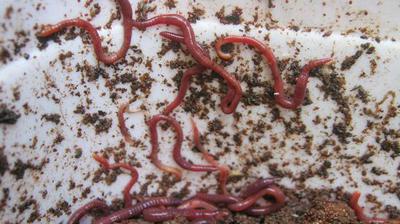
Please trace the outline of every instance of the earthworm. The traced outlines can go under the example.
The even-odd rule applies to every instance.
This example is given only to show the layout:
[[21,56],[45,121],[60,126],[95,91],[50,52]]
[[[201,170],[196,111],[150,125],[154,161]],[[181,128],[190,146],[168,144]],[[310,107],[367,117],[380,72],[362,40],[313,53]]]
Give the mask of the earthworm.
[[243,200],[239,202],[232,204],[228,205],[228,208],[233,211],[237,212],[245,210],[253,206],[257,201],[259,199],[267,195],[275,198],[276,204],[284,204],[285,198],[285,196],[279,188],[275,186],[270,186],[270,187],[263,189],[256,193],[249,196]]
[[181,128],[179,124],[173,118],[163,115],[156,115],[147,122],[148,125],[150,130],[151,143],[152,147],[150,157],[152,163],[160,169],[164,171],[172,174],[179,180],[180,180],[182,175],[182,171],[180,169],[170,166],[164,164],[159,160],[158,155],[159,150],[158,147],[158,140],[157,123],[162,120],[164,120],[172,124],[172,125],[175,130],[177,137],[177,138],[174,145],[174,150],[176,147],[179,151],[183,140],[183,136]]
[[108,212],[110,208],[108,206],[103,200],[98,199],[94,199],[81,207],[74,212],[70,217],[67,222],[67,224],[78,224],[81,218],[87,214],[89,212],[94,209],[99,209],[106,213]]
[[180,125],[174,118],[164,115],[157,115],[148,121],[150,129],[152,149],[151,158],[154,164],[164,171],[170,172],[174,174],[179,180],[181,177],[181,171],[175,169],[177,168],[170,167],[166,169],[164,165],[159,161],[157,156],[158,150],[158,139],[157,128],[156,126],[159,121],[165,121],[171,124],[174,129],[176,133],[177,137],[173,150],[173,157],[177,164],[183,168],[189,170],[197,172],[208,171],[214,171],[218,169],[216,166],[210,165],[201,165],[193,164],[184,159],[181,154],[181,147],[183,139],[183,133],[182,129]]
[[254,182],[250,184],[245,188],[244,188],[240,194],[240,197],[245,198],[257,192],[274,184],[275,179],[273,178],[262,178],[264,179],[259,179]]
[[275,201],[269,205],[259,206],[256,207],[254,206],[244,211],[249,215],[256,216],[264,216],[276,211],[283,207],[285,203],[285,196],[283,192],[276,186],[271,186],[266,189],[266,195],[272,196],[273,197]]
[[213,218],[219,220],[220,220],[229,215],[229,212],[225,210],[218,210],[196,209],[185,209],[169,208],[163,209],[155,208],[151,208],[143,211],[143,216],[145,221],[154,222],[160,222],[165,221],[172,220],[179,216],[184,217],[191,220],[200,219],[206,219]]
[[118,126],[120,130],[122,135],[123,135],[124,139],[127,143],[131,145],[135,145],[136,143],[135,141],[132,137],[125,123],[125,119],[124,115],[127,110],[129,106],[134,100],[132,99],[126,103],[122,104],[119,109],[117,114],[118,120]]
[[[149,27],[161,24],[165,24],[172,25],[179,27],[182,33],[184,43],[189,51],[193,57],[198,63],[206,68],[210,69],[219,74],[227,83],[230,88],[231,94],[224,97],[221,101],[221,108],[224,113],[229,114],[234,112],[239,102],[242,95],[242,90],[239,81],[218,64],[214,63],[211,59],[199,45],[195,39],[195,35],[191,26],[190,22],[182,16],[177,14],[163,14],[149,19],[144,21],[132,21],[133,26],[139,29],[143,30]],[[182,38],[177,35],[169,33],[162,33],[162,35],[168,38],[174,39],[181,42]]]
[[226,187],[227,182],[230,171],[229,167],[226,165],[219,165],[218,163],[212,155],[206,150],[204,148],[200,141],[200,134],[196,124],[192,118],[191,119],[192,128],[193,136],[193,140],[195,145],[197,149],[201,151],[204,159],[209,163],[212,165],[217,166],[219,171],[219,180],[220,188],[223,194],[229,194]]
[[228,195],[229,193],[226,187],[230,171],[230,168],[226,165],[220,165],[219,168],[220,173],[219,174],[219,180],[221,191],[223,194]]
[[241,199],[237,197],[231,195],[219,194],[210,194],[202,193],[198,193],[192,198],[197,198],[211,203],[218,204],[230,204],[237,203],[242,200]]
[[[370,218],[365,215],[361,206],[359,206],[358,202],[361,195],[362,194],[358,191],[357,191],[352,194],[352,195],[349,202],[349,206],[353,209],[356,215],[358,220],[364,223],[385,223],[389,221],[389,220],[377,218]],[[399,222],[400,224],[400,221]]]
[[272,51],[268,46],[257,40],[253,38],[245,36],[226,36],[228,37],[223,37],[217,40],[215,47],[217,53],[219,57],[225,60],[229,60],[234,56],[229,53],[225,53],[221,50],[223,45],[229,43],[244,43],[256,48],[264,57],[268,64],[271,70],[274,81],[275,100],[281,107],[289,109],[295,109],[300,106],[303,102],[305,97],[307,84],[309,76],[309,72],[313,69],[328,63],[332,61],[332,58],[328,58],[317,60],[310,61],[308,64],[303,67],[301,73],[297,79],[294,94],[291,99],[285,96],[284,86],[283,82],[277,63],[276,59]]
[[182,200],[174,198],[164,197],[158,197],[156,198],[148,199],[133,206],[129,208],[125,208],[115,212],[107,216],[102,218],[95,221],[95,224],[110,224],[116,222],[122,221],[141,214],[145,209],[150,208],[157,206],[176,206],[181,204]]
[[[160,35],[167,39],[178,42],[184,44],[185,42],[184,36],[175,33],[164,31],[159,33],[161,34]],[[234,89],[230,86],[228,86],[228,91],[226,95],[222,100],[222,102],[228,102],[234,98],[235,97],[235,93]],[[209,55],[209,52],[196,42],[196,44],[198,47],[198,48],[202,50],[202,54],[205,55]]]
[[204,70],[205,70],[203,66],[197,65],[192,67],[185,71],[182,77],[177,96],[176,97],[165,109],[163,113],[164,115],[168,115],[177,107],[181,104],[189,87],[189,82],[192,76],[201,74]]
[[87,21],[79,18],[71,19],[64,20],[56,24],[52,25],[46,25],[37,35],[40,37],[47,37],[62,30],[63,29],[69,27],[74,26],[78,27],[87,31],[92,41],[94,48],[95,53],[98,60],[106,64],[112,64],[125,56],[129,48],[131,40],[132,32],[132,8],[129,0],[116,0],[120,6],[123,22],[122,20],[124,31],[124,38],[123,43],[121,47],[116,53],[110,54],[105,53],[102,47],[101,39],[95,27]]
[[119,163],[109,164],[109,163],[105,158],[95,154],[93,154],[93,158],[98,162],[106,169],[112,169],[123,168],[129,171],[130,171],[131,179],[125,187],[123,193],[124,197],[124,201],[125,207],[131,207],[132,205],[132,197],[130,193],[130,191],[133,186],[137,181],[138,177],[138,173],[136,169],[130,165],[126,163]]
[[195,198],[193,198],[181,203],[183,204],[179,206],[178,209],[200,209],[200,208],[204,209],[213,210],[217,210],[218,208],[211,204],[203,200]]

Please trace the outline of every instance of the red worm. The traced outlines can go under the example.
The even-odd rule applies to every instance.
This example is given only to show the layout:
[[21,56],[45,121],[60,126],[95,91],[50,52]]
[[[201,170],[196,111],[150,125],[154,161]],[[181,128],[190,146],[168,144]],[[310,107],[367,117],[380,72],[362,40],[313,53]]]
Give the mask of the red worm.
[[199,208],[205,209],[212,210],[216,210],[219,209],[215,206],[203,200],[198,199],[194,198],[188,200],[178,207],[180,209],[201,209]]
[[[160,35],[167,39],[178,42],[184,44],[185,39],[182,35],[164,31],[159,33],[161,34]],[[235,90],[230,86],[228,86],[228,92],[226,96],[222,99],[222,102],[229,102],[233,100],[235,96]],[[207,55],[209,55],[208,51],[203,48],[196,42],[197,47],[202,50],[202,54]],[[224,110],[223,107],[222,110]],[[224,103],[223,105],[225,105]]]
[[[212,70],[220,75],[227,83],[231,90],[235,94],[230,94],[224,97],[221,101],[221,108],[224,113],[229,114],[234,112],[239,102],[242,95],[242,90],[239,81],[235,77],[230,74],[223,68],[212,61],[211,59],[199,45],[195,39],[195,35],[191,26],[190,22],[181,15],[173,14],[165,14],[163,15],[159,15],[145,21],[133,21],[133,26],[139,29],[143,30],[149,27],[161,24],[166,24],[173,25],[179,27],[182,33],[183,39],[186,46],[188,50],[196,61],[201,65],[207,68]],[[178,41],[183,41],[178,35],[171,35],[171,33],[165,33],[161,34],[169,38],[174,39]]]
[[85,216],[86,214],[92,210],[97,209],[99,209],[106,213],[110,210],[110,209],[104,201],[99,199],[95,199],[84,205],[75,211],[70,217],[67,223],[68,224],[78,224],[81,218]]
[[265,178],[263,179],[259,179],[254,182],[250,184],[245,188],[244,188],[240,194],[240,197],[245,198],[257,192],[274,184],[275,179],[273,178]]
[[257,201],[259,199],[265,196],[271,196],[275,198],[276,204],[284,204],[285,198],[285,196],[279,188],[275,186],[271,186],[269,187],[264,189],[254,194],[239,202],[232,204],[229,205],[228,208],[233,211],[237,212],[245,210],[253,206]]
[[229,175],[230,169],[227,165],[220,165],[219,168],[220,172],[219,175],[219,179],[221,191],[223,194],[228,195],[229,193],[226,187]]
[[[174,110],[182,101],[189,86],[189,81],[192,76],[195,75],[202,73],[205,69],[204,67],[200,66],[196,67],[198,68],[193,67],[188,70],[187,71],[183,76],[181,81],[181,85],[179,90],[178,95],[174,101],[169,105],[167,107],[165,111],[164,110],[164,114],[168,114]],[[163,31],[165,32],[160,32],[160,35],[166,38],[180,43],[184,43],[184,37],[178,34],[173,33]],[[232,101],[235,96],[235,91],[229,85],[228,87],[228,91],[227,95],[223,98],[222,102],[228,102]],[[196,42],[198,46],[198,48],[203,50],[203,55],[208,55],[207,51],[205,50]]]
[[150,158],[153,164],[163,171],[173,174],[179,180],[180,180],[182,175],[182,171],[180,169],[166,165],[161,162],[158,157],[159,148],[158,147],[158,140],[157,123],[162,120],[164,120],[171,123],[172,124],[177,136],[177,139],[174,145],[174,150],[176,147],[179,151],[183,140],[183,136],[181,128],[179,124],[173,118],[163,115],[156,115],[147,122],[148,125],[150,130],[151,143],[152,147]]
[[151,208],[143,211],[143,216],[145,221],[154,222],[160,222],[165,221],[172,220],[179,216],[180,217],[184,217],[191,220],[200,219],[215,219],[220,220],[229,215],[229,212],[225,210],[218,210],[196,209],[183,209],[169,208],[163,209],[155,208]]
[[64,20],[54,25],[46,25],[37,35],[40,37],[46,37],[58,32],[65,28],[69,27],[74,26],[78,27],[87,31],[93,43],[94,48],[97,59],[102,62],[106,64],[112,64],[125,56],[129,48],[131,40],[132,32],[132,8],[129,0],[116,0],[120,6],[121,12],[123,19],[124,34],[124,38],[123,43],[121,47],[116,53],[110,54],[105,53],[102,47],[100,37],[95,27],[87,21],[78,18],[74,19],[70,19]]
[[126,127],[124,114],[125,114],[129,106],[134,100],[132,99],[126,103],[122,104],[119,109],[117,114],[118,120],[118,126],[120,130],[122,135],[123,135],[124,139],[127,143],[131,145],[135,145],[136,143],[134,139],[132,137],[127,127]]
[[197,65],[193,67],[192,67],[185,71],[185,72],[182,77],[178,93],[176,97],[165,109],[163,113],[164,115],[168,115],[177,107],[181,104],[189,87],[189,82],[192,76],[201,74],[204,70],[205,70],[203,66]]
[[204,148],[200,141],[200,134],[196,124],[192,118],[191,119],[191,120],[193,136],[194,143],[197,149],[201,151],[204,159],[209,163],[212,165],[217,166],[219,171],[219,182],[222,193],[227,195],[229,194],[226,187],[227,182],[230,170],[228,166],[226,165],[219,165],[218,163],[212,155],[206,150]]
[[228,36],[219,39],[216,43],[215,48],[217,53],[219,57],[225,60],[229,60],[233,57],[230,53],[225,53],[221,50],[223,45],[229,43],[244,43],[256,48],[265,58],[271,70],[274,81],[275,99],[278,104],[282,107],[289,109],[294,109],[300,106],[303,102],[305,97],[307,84],[310,70],[328,63],[332,61],[332,59],[328,58],[317,60],[310,61],[306,66],[304,66],[297,80],[294,93],[293,98],[291,99],[285,96],[284,86],[279,69],[277,63],[276,59],[272,51],[268,46],[257,40],[253,38],[244,36]]
[[271,204],[263,206],[255,207],[255,206],[250,208],[245,211],[248,215],[257,216],[264,216],[276,211],[283,207],[285,203],[285,196],[283,192],[277,187],[276,186],[272,186],[268,188],[268,193],[265,194],[273,197],[275,201]]
[[[365,215],[361,206],[359,206],[358,202],[361,195],[362,194],[358,191],[357,191],[353,193],[349,202],[350,207],[353,209],[359,221],[363,222],[364,223],[385,223],[389,221],[389,220],[377,218],[370,218]],[[397,223],[400,223],[400,219],[399,222]]]
[[[177,136],[177,139],[173,149],[173,157],[177,164],[179,164],[182,168],[193,171],[197,172],[208,171],[213,171],[217,170],[217,167],[212,165],[201,165],[193,164],[184,159],[181,154],[181,147],[183,139],[183,132],[179,123],[173,118],[168,116],[162,115],[157,115],[148,121],[150,129],[152,149],[151,158],[154,164],[164,171],[171,172],[175,174],[180,180],[181,175],[181,171],[177,172],[171,169],[164,169],[165,165],[161,164],[157,157],[158,149],[158,141],[157,126],[156,126],[159,121],[165,121],[171,124],[175,131]],[[176,168],[171,167],[175,170]]]
[[123,193],[124,197],[124,201],[125,207],[131,207],[132,205],[132,197],[130,193],[130,191],[133,186],[137,181],[138,177],[138,173],[136,169],[130,165],[126,163],[119,163],[109,164],[107,160],[105,158],[95,154],[94,153],[93,157],[96,161],[100,163],[105,169],[115,169],[122,168],[127,170],[130,171],[131,179],[125,187]]
[[176,206],[181,204],[183,202],[179,199],[172,198],[166,197],[158,197],[156,198],[148,199],[133,206],[129,208],[125,208],[121,210],[114,212],[111,214],[107,216],[95,221],[95,224],[109,224],[122,221],[133,217],[139,215],[146,209],[151,208],[157,206]]
[[218,204],[230,204],[237,203],[242,200],[241,199],[237,197],[231,195],[219,194],[210,194],[202,193],[198,193],[192,198],[197,198],[211,203]]

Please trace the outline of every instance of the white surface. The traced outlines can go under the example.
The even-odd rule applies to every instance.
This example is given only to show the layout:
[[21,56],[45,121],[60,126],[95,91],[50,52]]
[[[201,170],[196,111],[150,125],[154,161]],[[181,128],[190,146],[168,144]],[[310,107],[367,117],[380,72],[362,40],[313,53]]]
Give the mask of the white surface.
[[[119,104],[126,102],[131,97],[129,84],[118,85],[129,90],[121,95],[116,104],[111,101],[103,78],[81,85],[82,73],[74,71],[76,63],[86,60],[92,65],[97,65],[92,45],[82,43],[80,37],[67,41],[61,35],[62,45],[50,41],[48,47],[42,51],[37,49],[32,27],[37,24],[54,23],[63,19],[86,15],[89,10],[83,7],[84,1],[21,1],[3,0],[0,6],[0,22],[7,24],[1,28],[0,45],[12,51],[11,41],[17,31],[26,30],[31,38],[21,52],[30,54],[29,61],[17,55],[12,62],[0,65],[1,102],[15,107],[22,115],[16,125],[1,126],[0,141],[5,150],[11,170],[17,158],[38,165],[43,158],[49,160],[40,173],[33,170],[27,170],[23,179],[17,181],[8,171],[1,179],[0,188],[10,188],[10,197],[5,208],[0,211],[0,220],[25,222],[33,210],[27,209],[22,216],[12,212],[12,208],[20,203],[21,197],[36,199],[40,205],[39,209],[43,222],[64,222],[69,215],[55,217],[45,212],[60,200],[66,200],[71,206],[72,211],[92,198],[103,197],[109,202],[115,198],[121,198],[121,190],[130,176],[121,174],[113,185],[108,186],[103,182],[92,185],[92,175],[99,165],[91,159],[91,154],[107,147],[117,147],[122,139],[117,126],[116,113]],[[270,33],[269,44],[279,59],[293,58],[298,47],[299,52],[295,57],[303,66],[308,60],[334,56],[336,70],[346,78],[346,95],[351,98],[353,136],[359,136],[366,125],[367,117],[359,115],[363,106],[373,109],[375,105],[389,89],[399,94],[400,70],[400,44],[390,39],[400,39],[399,2],[395,0],[377,1],[353,1],[351,5],[346,1],[320,1],[274,1],[275,8],[269,9],[267,1],[223,1],[199,0],[195,2],[180,1],[175,9],[169,10],[160,2],[156,1],[150,4],[159,6],[149,16],[170,12],[178,12],[184,15],[194,6],[205,9],[206,13],[193,27],[200,42],[209,44],[222,34],[240,35],[244,34],[263,40],[265,35]],[[342,119],[335,102],[330,99],[324,99],[323,94],[317,87],[322,81],[312,77],[308,86],[313,104],[302,108],[301,117],[306,127],[306,133],[287,137],[283,135],[284,126],[282,122],[271,123],[271,108],[265,105],[246,107],[241,102],[238,111],[245,115],[235,128],[232,115],[225,115],[218,109],[210,113],[208,121],[195,118],[201,132],[207,131],[207,122],[215,118],[220,118],[225,126],[224,130],[233,133],[252,126],[247,124],[248,119],[261,120],[274,126],[255,144],[249,144],[248,139],[244,139],[242,147],[236,147],[232,138],[222,139],[223,143],[239,153],[226,154],[223,158],[234,170],[241,170],[245,161],[250,160],[268,146],[274,158],[249,170],[250,177],[269,176],[268,163],[279,163],[280,169],[298,176],[301,172],[318,168],[322,162],[317,148],[331,133],[333,122]],[[377,147],[377,153],[371,158],[372,164],[357,165],[348,160],[340,159],[337,154],[328,158],[332,163],[327,181],[316,177],[305,182],[307,187],[318,188],[332,188],[341,186],[349,193],[359,189],[364,196],[369,193],[377,197],[382,204],[400,207],[400,202],[397,196],[388,192],[389,187],[398,182],[398,169],[400,158],[391,159],[390,154],[379,150],[374,131],[364,139],[364,144],[349,143],[341,153],[361,157],[370,145]],[[156,80],[152,87],[150,98],[143,101],[150,110],[146,114],[155,115],[162,111],[154,106],[159,102],[169,102],[176,88],[171,79],[178,72],[166,66],[166,62],[177,58],[176,53],[170,52],[160,59],[157,55],[163,40],[156,34],[161,30],[172,29],[163,27],[149,29],[145,32],[133,31],[132,45],[137,45],[142,51],[142,55],[129,50],[127,58],[131,56],[153,59],[153,71],[149,74]],[[130,130],[134,136],[141,139],[144,145],[138,148],[126,147],[128,156],[134,155],[141,164],[139,181],[133,188],[137,193],[147,174],[154,172],[155,168],[146,157],[151,151],[143,114],[127,115],[128,128],[134,124],[135,128]],[[114,122],[108,133],[96,134],[93,127],[81,124],[82,116],[72,113],[78,104],[86,105],[86,97],[94,101],[87,112],[105,111]],[[224,5],[228,13],[233,5],[243,8],[244,22],[252,21],[254,13],[258,12],[260,27],[250,26],[250,32],[244,32],[244,25],[222,25],[214,15]],[[179,189],[188,181],[192,182],[191,190],[210,185],[215,190],[215,174],[200,180],[204,174],[184,172],[182,182],[174,186],[169,192]],[[369,55],[364,54],[350,70],[340,71],[340,64],[346,56],[353,55],[361,43],[371,42],[376,49],[376,53]],[[185,112],[179,107],[174,116],[183,124],[187,138],[183,146],[183,154],[194,161],[201,161],[199,155],[189,150],[191,135],[188,119],[191,115]],[[118,49],[122,35],[120,21],[115,21],[111,29],[101,28],[100,33],[111,50]],[[91,22],[100,27],[107,22],[111,12],[116,11],[114,1],[98,1],[102,11]],[[114,70],[102,65],[110,76],[122,74],[128,72],[136,76],[149,71],[145,65],[136,65]],[[367,105],[356,106],[355,92],[350,90],[360,84],[371,96],[372,102]],[[169,131],[161,134],[164,139],[161,151],[164,159],[170,164],[174,164],[170,155],[173,133]],[[303,145],[307,134],[313,136],[311,156],[302,150],[294,150],[293,145]],[[367,26],[371,35],[383,39],[380,43],[360,38],[359,27]],[[59,125],[41,120],[41,116],[47,113],[57,113],[63,115]],[[361,172],[366,170],[368,178],[382,182],[382,187],[368,186],[361,181]],[[224,150],[216,147],[214,139],[221,137],[209,135],[206,147],[214,153]],[[59,53],[70,51],[75,55],[67,60],[64,69],[58,58]],[[253,51],[241,46],[243,62],[251,61]],[[377,177],[369,172],[373,166],[385,169],[389,174]],[[80,198],[82,191],[90,185],[91,192],[86,200],[72,201],[74,197]],[[327,119],[328,128],[312,123],[316,115]],[[280,109],[282,118],[287,121],[296,114],[292,111]],[[11,20],[5,20],[3,14],[10,4],[14,9]],[[57,133],[62,133],[66,139],[60,144],[51,146]],[[21,90],[21,100],[13,102],[13,90],[16,86]],[[376,74],[371,74],[369,59],[375,59],[378,64]],[[388,124],[394,129],[399,130],[400,120],[397,116]],[[74,158],[74,150],[77,146],[83,149],[83,156],[78,160]],[[297,183],[285,177],[280,183],[288,187],[294,187]],[[271,24],[268,14],[272,15],[276,28],[267,31],[265,24]],[[239,60],[226,68],[233,73],[241,61]],[[24,114],[23,106],[27,102],[34,113]],[[321,29],[334,32],[330,37],[322,37]],[[73,191],[68,190],[70,179],[78,185]],[[287,29],[291,25],[297,25],[302,29],[297,32]],[[35,148],[29,148],[35,135],[38,141]],[[270,79],[269,71],[265,70],[262,79]],[[78,138],[76,134],[78,128],[82,129],[83,137]],[[52,100],[53,95],[62,100],[58,105]],[[169,87],[162,83],[165,77],[173,86]],[[71,94],[71,88],[80,93],[80,97]],[[47,189],[48,195],[43,199],[40,193]],[[271,141],[272,136],[280,139],[276,144]],[[53,82],[57,88],[48,88],[49,82]],[[278,147],[281,141],[287,142],[285,147]],[[63,185],[56,190],[56,184],[60,180]],[[363,71],[368,75],[364,78],[358,77]],[[136,102],[130,108],[136,108],[141,102]],[[240,182],[231,186],[240,186],[246,182]],[[135,9],[138,1],[131,1]],[[313,28],[311,32],[303,32],[307,28]],[[91,90],[88,95],[83,94],[85,90]],[[395,101],[399,106],[400,100],[398,96]],[[379,119],[367,118],[376,123]],[[86,180],[82,180],[87,174],[91,176]],[[34,10],[41,3],[39,11]],[[156,183],[150,188],[157,189]],[[220,98],[213,94],[217,102]],[[344,35],[350,29],[352,33]],[[296,41],[294,46],[288,43]],[[369,11],[366,16],[363,10]]]

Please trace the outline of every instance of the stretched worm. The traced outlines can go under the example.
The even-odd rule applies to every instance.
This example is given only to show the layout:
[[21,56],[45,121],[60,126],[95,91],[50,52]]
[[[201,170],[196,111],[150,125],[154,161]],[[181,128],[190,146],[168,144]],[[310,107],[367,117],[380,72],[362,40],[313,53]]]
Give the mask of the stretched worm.
[[125,141],[129,144],[133,146],[137,143],[135,141],[129,132],[128,128],[126,127],[124,114],[125,114],[129,106],[134,100],[132,99],[126,103],[122,104],[119,109],[117,114],[118,122],[118,126],[123,136]]
[[177,96],[176,97],[165,109],[163,113],[164,115],[168,115],[177,107],[181,104],[189,87],[189,82],[192,76],[201,74],[205,69],[203,66],[197,65],[192,67],[185,71],[182,77],[180,85]]
[[[352,194],[352,195],[349,202],[349,206],[353,209],[356,215],[358,220],[364,223],[385,223],[389,221],[389,220],[377,218],[370,218],[365,215],[362,207],[360,206],[359,206],[358,202],[361,195],[362,194],[358,191],[357,191]],[[399,222],[400,224],[400,219]]]
[[195,198],[193,198],[188,200],[184,202],[182,202],[184,203],[177,208],[180,209],[201,209],[199,208],[211,210],[215,210],[219,209],[215,206],[209,203],[204,200],[199,199]]
[[281,107],[289,109],[294,109],[300,106],[303,102],[305,97],[307,84],[310,70],[328,63],[332,61],[332,59],[328,58],[317,60],[310,61],[306,66],[304,66],[297,80],[293,97],[291,99],[285,96],[284,86],[279,69],[277,63],[276,59],[272,51],[268,46],[257,40],[253,38],[244,36],[229,36],[218,39],[215,46],[216,51],[219,57],[225,60],[229,60],[234,56],[229,53],[225,53],[221,50],[223,45],[229,43],[244,43],[256,48],[265,58],[271,70],[274,81],[275,99],[276,101]]
[[130,191],[133,186],[137,181],[138,177],[138,173],[136,169],[130,165],[126,163],[119,163],[109,164],[107,160],[104,158],[98,155],[94,154],[93,157],[96,161],[100,163],[105,169],[114,169],[123,168],[129,171],[130,171],[131,178],[127,185],[125,187],[123,192],[124,198],[124,203],[125,207],[131,207],[132,205],[132,197],[130,193]]
[[275,198],[276,204],[284,204],[285,198],[285,196],[279,188],[275,186],[270,186],[270,187],[263,189],[239,202],[232,204],[228,205],[228,208],[233,211],[237,212],[245,210],[253,206],[257,201],[259,199],[265,196],[271,196]]
[[63,29],[69,27],[74,26],[78,27],[87,31],[92,41],[94,48],[95,53],[98,60],[106,64],[112,64],[125,56],[129,48],[131,40],[132,32],[132,8],[129,0],[116,0],[120,6],[123,22],[122,20],[124,31],[124,38],[123,43],[120,49],[116,53],[110,54],[106,54],[103,49],[101,43],[101,39],[95,27],[87,21],[77,18],[64,20],[54,25],[46,25],[37,35],[40,37],[47,37],[62,30]]
[[95,199],[84,205],[75,211],[70,217],[67,222],[67,224],[78,224],[81,218],[85,216],[86,214],[92,210],[97,209],[99,209],[106,213],[110,210],[110,209],[106,203],[102,200],[98,199]]
[[245,187],[242,191],[239,196],[243,198],[245,198],[257,192],[274,184],[275,179],[273,178],[262,178],[264,179],[259,179]]
[[201,151],[204,159],[209,163],[212,165],[217,166],[219,171],[219,180],[220,188],[223,194],[227,195],[229,194],[226,187],[227,182],[230,170],[228,166],[226,165],[219,165],[218,163],[212,155],[206,150],[204,148],[200,141],[200,134],[196,124],[192,118],[191,119],[191,120],[193,136],[194,143],[197,149]]
[[148,199],[133,206],[129,208],[125,208],[121,210],[114,212],[111,214],[95,221],[95,224],[109,224],[125,220],[141,214],[145,209],[151,208],[157,206],[176,206],[181,204],[183,202],[179,199],[172,198],[166,197],[158,197],[156,198]]
[[[227,83],[229,87],[231,94],[227,94],[221,101],[221,108],[224,113],[229,114],[234,112],[239,102],[242,95],[242,90],[239,81],[235,77],[230,74],[223,68],[212,61],[211,59],[199,45],[195,39],[195,35],[191,26],[190,22],[182,16],[177,14],[166,14],[162,15],[159,15],[144,21],[132,21],[133,26],[139,29],[143,30],[149,27],[161,24],[166,24],[173,25],[179,27],[182,33],[183,40],[188,50],[196,61],[201,65],[207,68],[212,70],[220,75]],[[176,40],[182,42],[182,38],[175,34],[169,35],[172,33],[163,33],[162,35],[168,38],[171,38]]]
[[169,208],[163,209],[155,208],[151,208],[143,211],[143,216],[145,221],[154,222],[160,222],[165,221],[172,220],[179,216],[184,217],[191,220],[202,219],[213,219],[220,220],[229,215],[229,212],[225,210],[218,210],[196,209],[183,209]]

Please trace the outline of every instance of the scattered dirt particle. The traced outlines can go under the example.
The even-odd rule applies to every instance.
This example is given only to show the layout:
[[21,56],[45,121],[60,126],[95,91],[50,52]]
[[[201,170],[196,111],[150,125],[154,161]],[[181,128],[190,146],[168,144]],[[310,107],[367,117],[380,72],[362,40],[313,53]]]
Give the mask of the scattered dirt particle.
[[400,155],[400,146],[399,142],[395,141],[386,140],[386,139],[380,143],[381,149],[382,150],[388,152],[392,152],[396,154],[394,155]]
[[10,53],[6,48],[2,47],[0,49],[0,61],[5,64],[11,57],[11,54]]
[[205,14],[205,10],[199,8],[193,7],[191,12],[188,13],[188,21],[191,23],[196,23],[200,18],[202,16]]
[[48,209],[48,212],[52,214],[57,217],[59,217],[64,214],[68,214],[70,210],[71,205],[70,207],[69,203],[64,200],[59,200],[61,201],[58,201],[55,207],[56,208],[52,208]]
[[216,16],[222,24],[234,24],[236,25],[241,23],[242,19],[241,17],[242,13],[242,9],[238,7],[234,7],[236,8],[228,15],[225,15],[225,7],[223,7],[215,14]]
[[4,147],[0,147],[0,176],[4,175],[5,172],[9,169],[9,165],[8,162],[7,157],[4,153]]
[[30,215],[27,221],[29,223],[33,223],[35,221],[40,221],[40,216],[41,216],[38,210],[34,210]]
[[106,72],[103,68],[96,66],[92,66],[85,61],[83,67],[82,65],[78,65],[77,64],[76,69],[78,72],[82,72],[85,77],[87,77],[88,82],[95,81],[100,77],[107,78],[108,76]]
[[269,164],[268,166],[270,174],[275,177],[283,177],[285,176],[284,172],[278,169],[278,164],[274,163],[275,164]]
[[347,56],[344,61],[343,61],[341,65],[341,69],[342,71],[350,69],[356,62],[358,58],[362,55],[363,51],[361,50],[357,50],[355,54],[351,56]]
[[375,59],[371,59],[370,62],[370,66],[371,74],[376,74],[376,72],[378,65]]
[[12,6],[8,6],[5,11],[4,18],[7,19],[11,19],[11,16],[14,11],[13,7]]
[[91,114],[88,113],[84,115],[83,120],[82,118],[82,123],[86,125],[90,124],[94,126],[95,128],[96,133],[98,134],[102,132],[108,132],[109,129],[112,125],[112,119],[110,118],[104,118],[105,114],[104,112],[100,111],[99,112]]
[[79,158],[82,156],[82,148],[77,148],[76,147],[75,152],[74,158],[78,159]]
[[36,167],[29,163],[25,163],[18,159],[14,165],[14,167],[10,172],[13,176],[14,174],[17,180],[18,180],[23,178],[26,170],[29,169],[35,169]]
[[20,115],[13,111],[7,108],[6,105],[2,104],[4,105],[0,105],[0,125],[1,123],[6,124],[15,124],[20,117]]
[[219,132],[223,129],[223,125],[221,121],[217,119],[215,119],[211,121],[208,124],[208,131],[211,132]]
[[69,51],[65,53],[60,53],[58,57],[62,64],[66,63],[65,62],[65,59],[70,58],[74,55],[73,54],[71,51]]
[[156,9],[156,5],[150,6],[149,2],[147,1],[139,1],[137,7],[136,11],[135,9],[136,18],[138,21],[142,21],[148,19],[148,13],[154,12]]
[[26,210],[33,205],[35,206],[37,204],[36,200],[33,199],[29,199],[25,201],[19,205],[18,204],[18,209],[19,213],[22,213]]
[[21,94],[20,91],[19,87],[14,87],[12,91],[13,91],[13,96],[15,101],[19,101],[20,99]]
[[97,124],[95,126],[96,133],[98,134],[102,132],[107,132],[112,125],[112,119],[106,118],[101,118],[103,119],[99,119]]
[[91,191],[90,187],[88,187],[84,189],[81,195],[83,199],[84,198],[87,198],[88,195]]
[[99,14],[101,12],[101,8],[99,4],[97,3],[93,5],[93,6],[90,10],[90,17],[92,18]]
[[347,128],[345,124],[343,123],[338,123],[333,125],[332,133],[336,135],[338,137],[339,141],[345,144],[349,143],[348,142],[348,138],[352,136],[350,132],[347,131]]
[[175,8],[176,8],[176,1],[174,0],[166,0],[164,4],[166,6],[170,9]]
[[341,75],[332,70],[329,72],[321,72],[321,69],[316,69],[310,73],[311,76],[319,78],[322,82],[322,84],[319,88],[324,94],[324,99],[329,97],[336,102],[338,111],[344,115],[344,123],[347,125],[351,125],[352,115],[350,111],[350,107],[349,98],[345,94],[345,89],[346,82],[345,78]]
[[56,113],[52,114],[46,114],[42,115],[42,121],[43,119],[49,122],[52,122],[56,124],[59,124],[61,116],[59,114],[55,114]]
[[57,133],[55,139],[53,140],[53,144],[56,145],[61,143],[65,138],[61,133]]
[[357,86],[351,90],[353,91],[357,91],[356,93],[356,97],[362,101],[363,103],[367,103],[371,100],[369,100],[369,95],[367,91],[360,85]]
[[329,176],[328,171],[329,167],[330,169],[332,165],[330,161],[324,161],[320,168],[317,172],[318,175],[322,177],[327,178]]
[[171,50],[175,53],[177,53],[181,48],[180,43],[173,41],[163,41],[162,43],[161,50],[156,54],[160,57],[164,56],[167,52]]
[[85,109],[84,106],[80,105],[79,104],[73,112],[77,114],[84,114],[85,113]]

